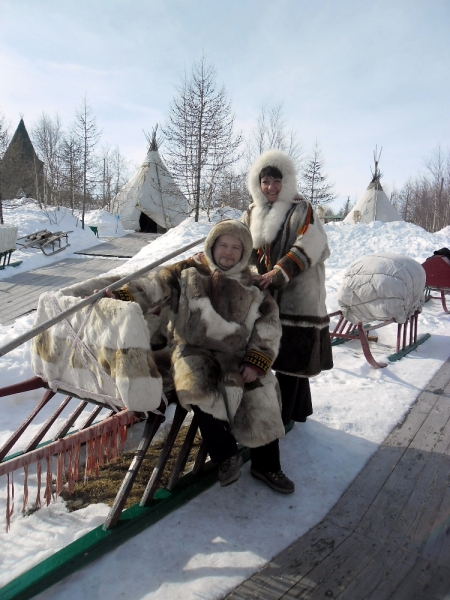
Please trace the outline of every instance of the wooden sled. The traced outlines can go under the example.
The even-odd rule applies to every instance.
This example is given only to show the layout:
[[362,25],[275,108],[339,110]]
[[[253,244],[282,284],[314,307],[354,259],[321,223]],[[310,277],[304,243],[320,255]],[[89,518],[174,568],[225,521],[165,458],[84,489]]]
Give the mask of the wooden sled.
[[[358,322],[356,325],[344,318],[342,311],[339,310],[328,315],[331,318],[337,316],[338,320],[334,328],[330,333],[330,337],[332,341],[332,345],[336,345],[344,343],[348,341],[358,339],[361,344],[365,358],[370,365],[375,368],[381,368],[386,367],[388,363],[380,363],[374,358],[369,345],[369,341],[376,341],[371,339],[370,332],[397,322],[393,319],[380,322],[376,324]],[[388,357],[389,361],[394,362],[401,359],[407,354],[416,348],[430,337],[428,333],[419,338],[417,333],[419,311],[417,311],[403,324],[397,324],[397,331],[396,352]]]
[[[75,482],[84,474],[85,478],[98,475],[99,467],[115,458],[122,452],[128,428],[139,421],[145,421],[144,431],[132,461],[105,522],[104,529],[111,529],[117,524],[150,444],[163,421],[166,404],[162,401],[159,410],[146,416],[142,413],[124,410],[114,413],[109,406],[95,400],[79,399],[69,394],[54,410],[31,441],[19,452],[8,454],[20,439],[42,410],[57,393],[48,389],[36,407],[0,449],[0,475],[7,475],[8,499],[13,498],[13,473],[19,469],[24,468],[26,479],[29,465],[39,463],[38,472],[41,473],[41,462],[46,462],[47,466],[44,488],[44,501],[48,505],[53,497],[60,494],[66,481],[69,492],[73,491]],[[173,452],[174,444],[188,412],[177,404],[173,421],[159,458],[140,502],[141,507],[150,507],[160,485],[164,470]],[[182,475],[193,446],[198,426],[194,415],[172,471],[169,482],[165,489],[170,492],[176,487]],[[40,377],[34,377],[26,381],[0,389],[0,398],[23,392],[48,387]],[[190,474],[191,479],[205,470],[209,472],[213,467],[212,461],[207,461],[207,454],[202,442]],[[61,413],[71,404],[72,411],[50,440],[42,441]],[[77,431],[70,431],[79,416],[91,402],[94,407]],[[13,510],[8,500],[6,510],[6,527],[8,531]],[[82,446],[86,454],[84,470],[80,464],[80,450]],[[108,411],[100,421],[95,421],[105,407]],[[41,505],[39,480],[36,507]],[[52,458],[56,458],[56,473],[52,471]],[[27,499],[25,497],[22,510],[26,509]]]
[[[64,250],[70,245],[68,242],[68,234],[72,232],[51,232],[47,230],[41,230],[34,233],[17,239],[16,244],[22,248],[34,248],[39,249],[47,256],[55,254]],[[64,246],[60,246],[63,242]]]
[[[445,256],[439,255],[434,255],[421,264],[426,273],[425,301],[427,302],[431,299],[440,299],[442,303],[443,309],[447,314],[450,314],[446,301],[446,294],[450,294],[450,259]],[[439,296],[431,295],[434,291],[439,293]]]

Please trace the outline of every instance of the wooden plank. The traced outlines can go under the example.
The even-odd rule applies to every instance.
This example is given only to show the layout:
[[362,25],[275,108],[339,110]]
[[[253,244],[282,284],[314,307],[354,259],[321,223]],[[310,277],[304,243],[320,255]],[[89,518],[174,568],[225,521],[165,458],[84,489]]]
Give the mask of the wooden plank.
[[394,530],[389,537],[390,542],[411,552],[420,553],[424,547],[430,535],[433,535],[432,528],[446,492],[450,483],[450,459],[440,454],[433,454],[428,461],[418,481],[399,516]]
[[425,545],[421,553],[424,558],[429,561],[433,561],[437,564],[446,566],[450,565],[450,485],[446,490],[441,502],[439,509],[428,533],[428,537]]
[[414,489],[419,483],[420,478],[442,434],[442,429],[450,418],[450,401],[444,396],[439,396],[437,401],[393,471],[386,480],[385,484],[356,529],[360,533],[377,537],[377,539],[388,539],[395,527]]
[[364,567],[339,596],[339,600],[387,600],[391,598],[393,593],[411,574],[414,570],[419,557],[413,554],[389,544],[386,544],[376,551],[371,561],[367,563]]
[[68,259],[25,273],[21,274],[0,282],[0,307],[0,324],[7,325],[13,323],[15,319],[36,309],[40,295],[45,291],[55,291],[76,282],[91,278],[104,273],[123,264],[123,260],[117,259],[77,258],[75,259]]
[[369,544],[367,538],[353,533],[337,548],[321,561],[304,577],[291,588],[282,598],[287,600],[317,598],[338,597],[367,566],[372,563],[374,555],[382,549],[382,544],[371,539]]
[[391,473],[400,460],[406,450],[405,448],[382,446],[372,457],[350,486],[344,493],[332,509],[328,515],[332,522],[339,526],[352,530],[356,528],[377,496],[384,485],[388,474]]
[[448,565],[438,565],[419,558],[415,564],[413,569],[398,588],[389,596],[390,600],[432,600],[445,599],[449,597],[450,585],[450,569]]
[[263,569],[241,585],[228,596],[228,600],[241,600],[245,598],[279,598],[293,587],[299,581],[314,569],[317,564],[330,554],[344,542],[351,533],[327,520],[319,524],[266,565]]
[[431,410],[435,405],[438,400],[438,395],[431,391],[426,390],[420,394],[417,400],[412,406],[410,410],[406,415],[404,420],[395,427],[383,443],[383,445],[390,446],[395,446],[406,447],[412,440],[428,416]]
[[133,234],[128,234],[120,238],[104,238],[105,242],[101,244],[76,252],[76,254],[93,256],[130,257],[136,255],[139,251],[157,238],[161,234],[139,233],[135,233]]

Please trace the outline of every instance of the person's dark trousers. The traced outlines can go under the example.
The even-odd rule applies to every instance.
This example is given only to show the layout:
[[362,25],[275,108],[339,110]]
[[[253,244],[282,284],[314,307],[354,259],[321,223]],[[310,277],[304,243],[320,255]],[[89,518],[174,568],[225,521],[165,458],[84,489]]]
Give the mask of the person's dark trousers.
[[238,453],[238,449],[237,444],[235,439],[231,433],[228,422],[217,419],[211,415],[202,411],[198,406],[192,405],[193,411],[197,419],[202,437],[205,443],[206,449],[213,462],[221,463],[232,456]]
[[309,378],[297,377],[280,373],[276,373],[280,388],[282,401],[282,419],[284,425],[288,425],[291,420],[299,422],[305,422],[308,416],[313,414],[311,394],[309,382]]
[[[205,443],[207,451],[213,461],[219,464],[237,453],[238,449],[235,439],[231,433],[228,422],[217,419],[211,415],[202,411],[199,407],[192,405],[193,411],[197,419],[202,437]],[[253,468],[262,473],[271,472],[278,472],[281,468],[280,463],[279,440],[277,439],[264,446],[250,449],[251,462]]]
[[281,470],[279,444],[279,440],[277,439],[264,446],[250,449],[251,463],[252,468],[253,468],[260,473],[277,472]]

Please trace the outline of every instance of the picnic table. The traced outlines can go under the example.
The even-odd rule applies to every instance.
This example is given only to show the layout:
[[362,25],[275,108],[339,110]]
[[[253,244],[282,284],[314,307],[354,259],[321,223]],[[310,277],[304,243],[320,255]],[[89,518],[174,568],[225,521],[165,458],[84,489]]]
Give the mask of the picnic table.
[[[47,256],[52,255],[61,251],[71,245],[68,242],[68,235],[72,231],[65,232],[61,231],[53,232],[46,230],[41,230],[31,234],[27,235],[17,239],[17,245],[23,248],[35,248],[39,249]],[[63,247],[60,243],[64,243]]]

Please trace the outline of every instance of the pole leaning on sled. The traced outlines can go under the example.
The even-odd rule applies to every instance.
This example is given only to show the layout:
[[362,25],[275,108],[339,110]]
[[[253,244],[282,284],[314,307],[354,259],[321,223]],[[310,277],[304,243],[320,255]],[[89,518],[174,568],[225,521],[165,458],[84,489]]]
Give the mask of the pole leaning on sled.
[[11,351],[49,328],[59,322],[83,308],[91,304],[104,296],[107,289],[113,291],[121,287],[136,277],[142,275],[155,268],[167,261],[201,243],[206,239],[206,235],[178,249],[158,260],[151,263],[140,269],[93,294],[53,318],[48,320],[37,327],[11,341],[0,348],[0,358]]

